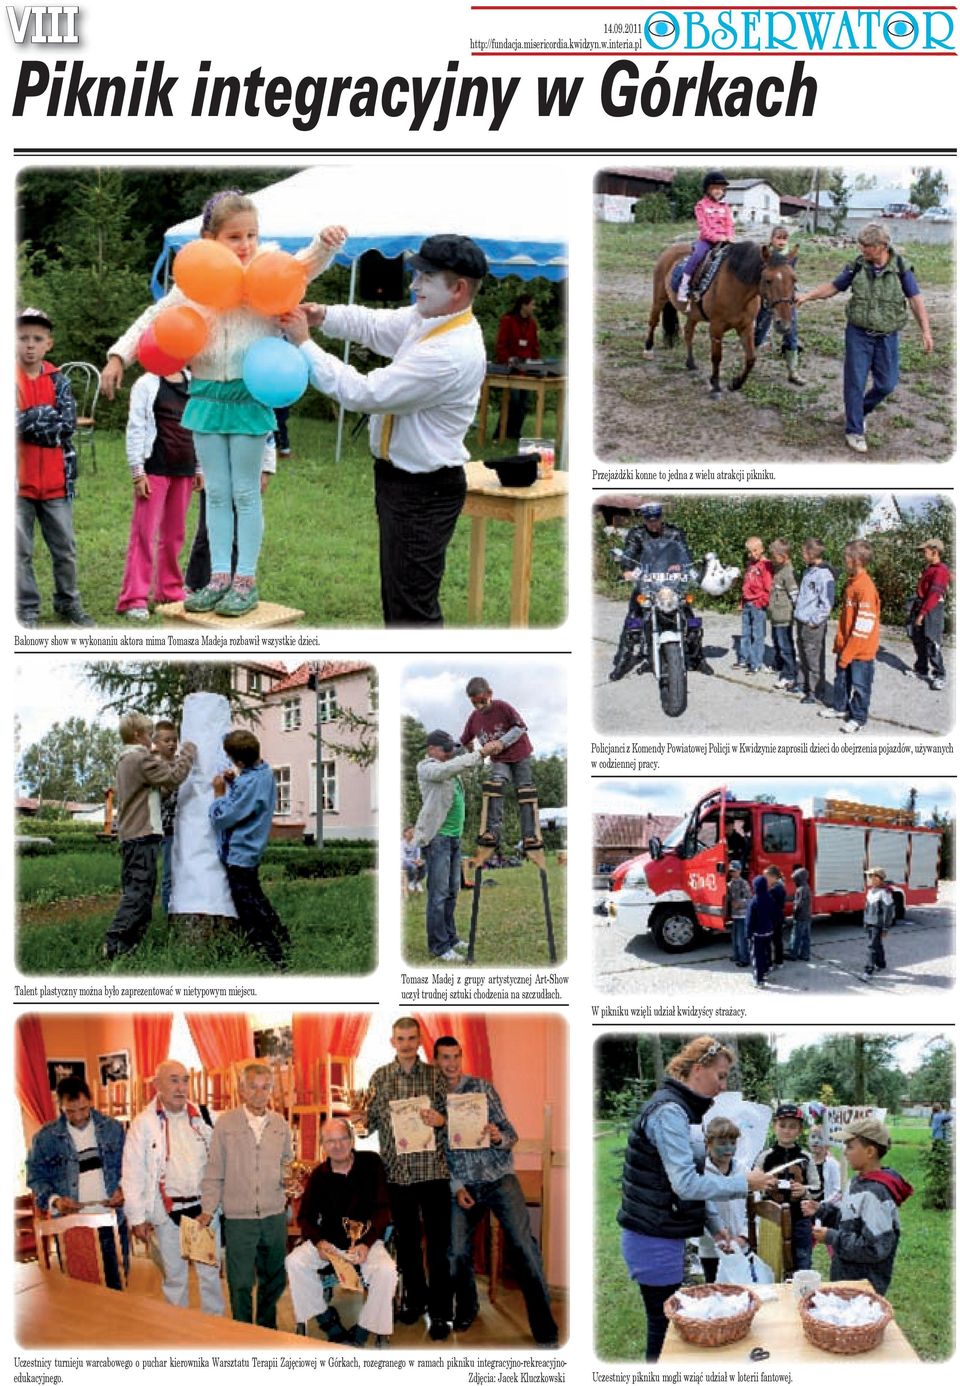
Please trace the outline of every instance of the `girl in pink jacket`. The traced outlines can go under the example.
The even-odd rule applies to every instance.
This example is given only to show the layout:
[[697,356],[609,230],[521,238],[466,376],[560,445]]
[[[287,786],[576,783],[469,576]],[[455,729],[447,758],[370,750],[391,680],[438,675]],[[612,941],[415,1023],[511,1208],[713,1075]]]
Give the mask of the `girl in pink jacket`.
[[711,171],[704,176],[702,187],[704,196],[697,202],[694,210],[699,232],[699,236],[683,267],[682,277],[677,293],[678,302],[687,304],[690,282],[693,274],[713,245],[734,239],[734,223],[732,211],[723,201],[729,181],[720,171]]

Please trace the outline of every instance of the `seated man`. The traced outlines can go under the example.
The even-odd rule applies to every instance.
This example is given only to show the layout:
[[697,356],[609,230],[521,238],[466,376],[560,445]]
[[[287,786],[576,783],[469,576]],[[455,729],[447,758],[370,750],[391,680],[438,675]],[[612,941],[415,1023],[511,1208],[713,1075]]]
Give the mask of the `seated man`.
[[[304,1240],[286,1257],[286,1267],[296,1323],[305,1323],[314,1316],[330,1341],[362,1346],[371,1334],[389,1338],[393,1330],[393,1299],[397,1282],[396,1265],[384,1246],[383,1237],[391,1217],[383,1163],[374,1151],[355,1151],[352,1124],[344,1118],[327,1118],[320,1132],[326,1159],[312,1171],[300,1204],[299,1221]],[[327,1307],[320,1271],[330,1265],[330,1253],[342,1257],[356,1267],[369,1292],[355,1327],[346,1334],[336,1308]]]
[[490,1143],[487,1148],[457,1150],[448,1140],[447,1157],[452,1197],[451,1214],[451,1260],[456,1298],[454,1332],[465,1333],[476,1318],[479,1307],[473,1269],[473,1235],[485,1209],[498,1219],[511,1252],[525,1303],[531,1333],[538,1346],[557,1346],[558,1329],[551,1311],[548,1289],[540,1251],[532,1231],[523,1191],[515,1173],[511,1149],[518,1137],[507,1117],[496,1089],[486,1080],[463,1074],[461,1043],[452,1036],[441,1036],[434,1044],[434,1058],[447,1083],[448,1097],[457,1093],[485,1093],[488,1113],[485,1131]]

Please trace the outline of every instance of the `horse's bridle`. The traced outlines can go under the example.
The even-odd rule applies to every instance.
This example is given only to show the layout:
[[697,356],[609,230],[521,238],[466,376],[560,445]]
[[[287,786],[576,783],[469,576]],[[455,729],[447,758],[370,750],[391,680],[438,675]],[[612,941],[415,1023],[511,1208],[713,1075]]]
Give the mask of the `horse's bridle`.
[[795,305],[797,300],[796,289],[796,281],[794,281],[793,291],[789,297],[782,297],[774,299],[769,298],[761,289],[761,305],[763,309],[771,311],[782,304]]

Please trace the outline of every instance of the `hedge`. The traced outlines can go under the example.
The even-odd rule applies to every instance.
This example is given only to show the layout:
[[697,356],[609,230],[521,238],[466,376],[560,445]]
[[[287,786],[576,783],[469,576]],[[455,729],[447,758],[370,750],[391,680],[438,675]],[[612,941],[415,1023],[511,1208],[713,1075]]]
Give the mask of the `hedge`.
[[[843,552],[845,543],[855,537],[871,509],[870,496],[833,496],[757,494],[740,497],[701,494],[662,496],[666,520],[683,528],[695,559],[714,551],[722,563],[743,568],[745,538],[757,534],[767,543],[780,536],[791,545],[793,565],[798,581],[803,572],[802,543],[814,535],[826,544],[825,559],[837,575],[837,600],[833,611],[838,612],[845,579]],[[954,510],[947,500],[937,496],[927,500],[922,510],[904,516],[898,529],[867,535],[874,552],[868,568],[880,595],[882,621],[889,626],[901,625],[924,563],[918,547],[923,540],[936,535],[948,546],[943,559],[952,568]],[[619,568],[608,552],[624,540],[606,534],[600,512],[596,513],[594,567],[596,588],[606,596],[626,597]],[[740,608],[740,581],[721,598],[698,592],[697,608],[734,612]],[[954,629],[955,597],[952,587],[947,598],[946,622],[948,632]]]

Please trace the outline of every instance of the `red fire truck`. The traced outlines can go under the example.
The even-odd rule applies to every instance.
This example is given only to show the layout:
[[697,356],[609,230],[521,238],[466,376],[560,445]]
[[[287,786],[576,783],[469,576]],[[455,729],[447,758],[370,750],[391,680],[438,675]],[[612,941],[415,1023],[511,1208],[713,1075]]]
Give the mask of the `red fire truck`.
[[663,952],[678,953],[690,949],[705,934],[730,928],[725,905],[729,860],[739,860],[748,881],[772,864],[781,869],[788,896],[787,915],[792,911],[792,871],[799,866],[807,868],[815,916],[856,915],[864,910],[866,869],[882,867],[895,899],[897,918],[903,918],[906,906],[937,903],[941,838],[939,830],[918,826],[914,812],[830,799],[815,801],[813,815],[806,817],[799,807],[776,803],[738,800],[723,786],[707,793],[664,840],[651,839],[648,853],[622,863],[612,874],[606,903],[608,919],[631,937],[648,929]]

